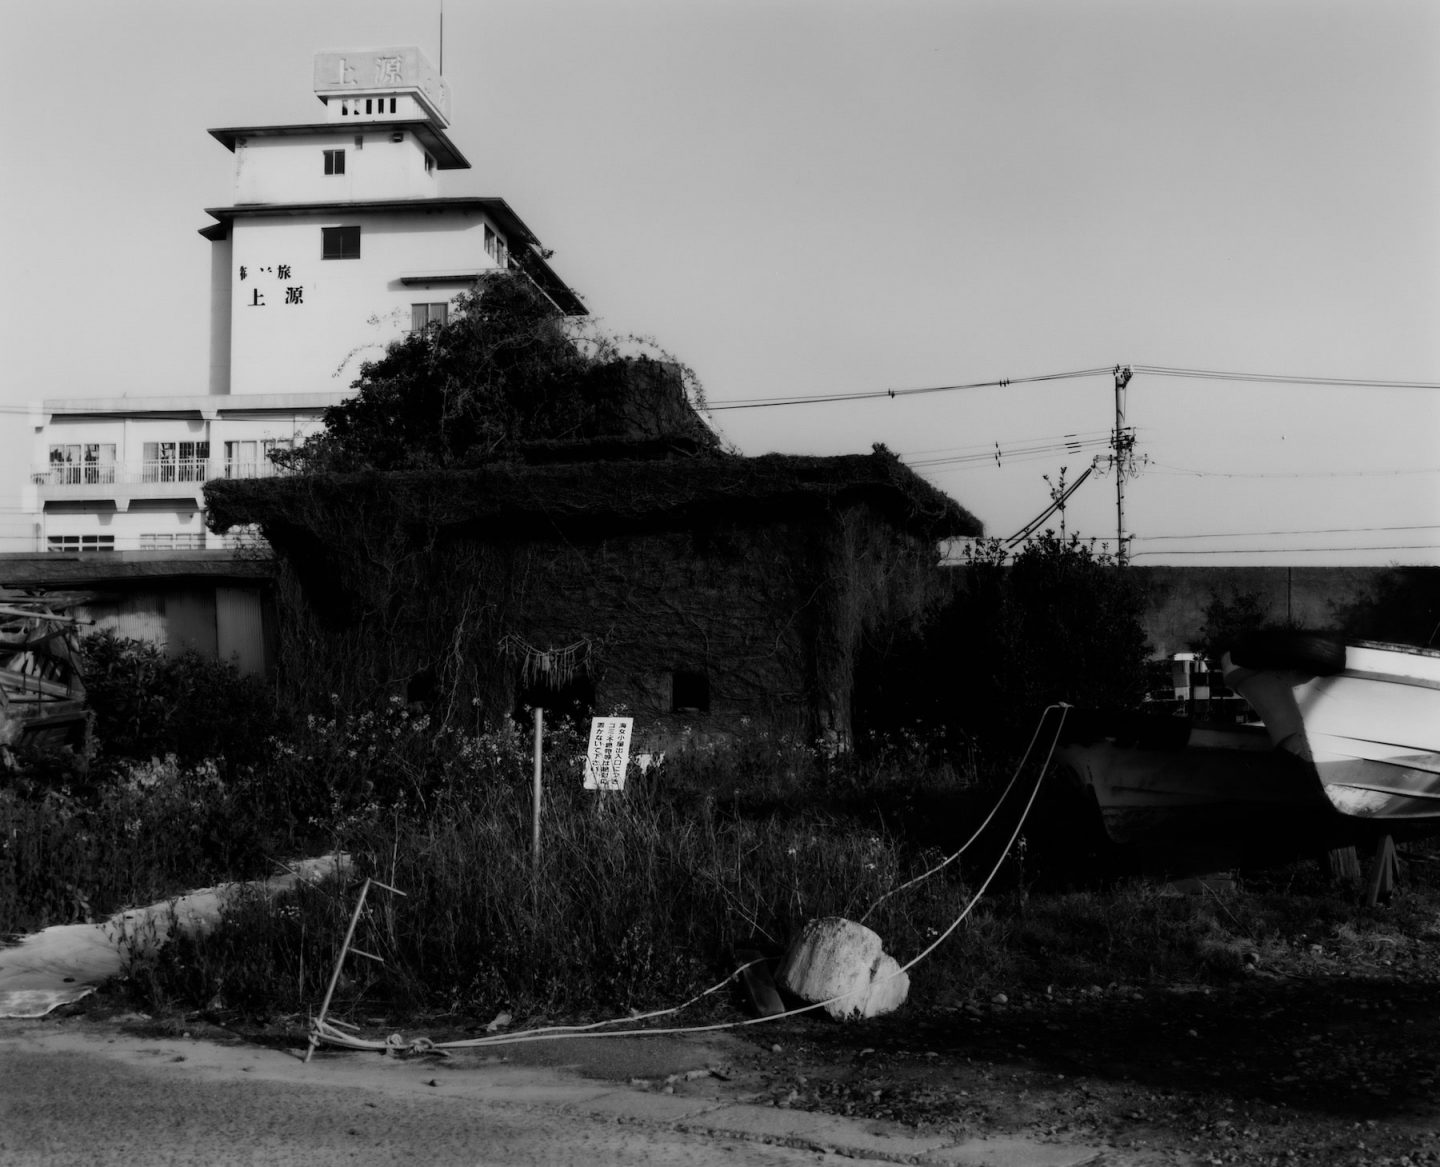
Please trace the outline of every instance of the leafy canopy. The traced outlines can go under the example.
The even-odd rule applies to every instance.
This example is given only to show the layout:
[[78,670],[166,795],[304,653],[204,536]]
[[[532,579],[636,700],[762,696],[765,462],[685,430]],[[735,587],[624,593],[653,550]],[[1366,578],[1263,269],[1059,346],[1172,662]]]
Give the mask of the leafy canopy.
[[338,472],[450,468],[492,461],[516,443],[577,438],[586,417],[586,381],[600,368],[621,358],[628,344],[648,345],[641,338],[610,336],[581,319],[565,317],[523,274],[489,273],[453,302],[449,323],[414,332],[393,343],[381,359],[365,363],[352,386],[358,393],[324,412],[325,429],[294,451],[275,454],[278,465],[303,472]]

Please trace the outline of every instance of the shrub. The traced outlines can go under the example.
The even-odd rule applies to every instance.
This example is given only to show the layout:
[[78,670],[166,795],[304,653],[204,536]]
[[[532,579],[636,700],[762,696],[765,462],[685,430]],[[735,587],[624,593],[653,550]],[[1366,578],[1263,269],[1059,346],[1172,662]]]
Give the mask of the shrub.
[[151,643],[119,637],[109,630],[83,638],[81,646],[87,703],[96,715],[94,729],[102,758],[141,760],[174,755],[182,765],[192,766],[211,759],[226,772],[259,761],[278,722],[268,687],[258,679],[240,674],[234,665],[189,652],[173,658]]

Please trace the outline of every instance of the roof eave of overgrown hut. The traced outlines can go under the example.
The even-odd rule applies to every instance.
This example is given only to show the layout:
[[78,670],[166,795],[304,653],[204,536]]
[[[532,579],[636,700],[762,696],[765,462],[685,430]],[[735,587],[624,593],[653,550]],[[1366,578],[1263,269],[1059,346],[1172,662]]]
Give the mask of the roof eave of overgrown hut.
[[511,460],[466,469],[311,475],[257,480],[215,480],[204,487],[211,529],[221,532],[238,525],[305,527],[309,516],[332,506],[355,507],[368,500],[382,502],[393,512],[433,528],[473,527],[497,538],[546,538],[565,530],[601,535],[627,530],[682,526],[695,521],[769,522],[861,505],[872,506],[902,531],[930,540],[983,535],[983,526],[974,516],[885,451],[865,455],[807,456],[772,454],[752,458],[718,454],[706,457],[550,460],[538,464]]

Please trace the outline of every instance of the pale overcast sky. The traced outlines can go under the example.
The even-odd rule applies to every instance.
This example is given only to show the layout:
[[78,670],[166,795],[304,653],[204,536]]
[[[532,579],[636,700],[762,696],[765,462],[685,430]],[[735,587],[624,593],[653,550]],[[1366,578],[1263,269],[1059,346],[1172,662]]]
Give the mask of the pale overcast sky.
[[[552,263],[611,329],[645,332],[696,368],[713,404],[1010,379],[1119,364],[1440,383],[1440,4],[1378,0],[447,0],[443,67],[454,93],[451,135],[475,168],[445,176],[444,193],[501,195],[556,253]],[[1,138],[0,420],[6,433],[0,505],[14,515],[13,468],[29,458],[23,402],[46,397],[205,391],[207,362],[208,207],[231,202],[234,157],[204,132],[210,127],[319,120],[310,66],[317,50],[415,45],[439,62],[439,1],[0,0],[9,85]],[[1126,490],[1136,564],[1440,562],[1440,391],[1185,380],[1138,372],[1129,387],[1128,416],[1148,465]],[[1049,503],[1044,475],[1078,477],[1098,448],[1056,449],[1068,433],[1097,438],[1113,423],[1113,380],[1107,372],[1080,379],[845,403],[715,412],[718,429],[743,452],[846,453],[884,442],[1004,537]],[[1113,478],[1082,485],[1066,512],[1070,530],[1114,540]]]

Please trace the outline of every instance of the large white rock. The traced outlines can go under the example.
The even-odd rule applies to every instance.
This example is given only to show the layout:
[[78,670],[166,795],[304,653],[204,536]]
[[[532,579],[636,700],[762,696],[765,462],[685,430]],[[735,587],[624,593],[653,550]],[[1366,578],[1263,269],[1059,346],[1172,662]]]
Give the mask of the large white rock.
[[778,970],[778,978],[787,989],[811,1004],[827,1002],[823,1007],[833,1018],[844,1020],[877,1016],[897,1009],[908,997],[909,979],[893,958],[884,953],[881,939],[875,932],[858,923],[836,916],[809,921],[790,947]]

